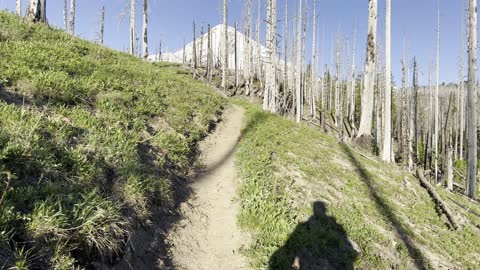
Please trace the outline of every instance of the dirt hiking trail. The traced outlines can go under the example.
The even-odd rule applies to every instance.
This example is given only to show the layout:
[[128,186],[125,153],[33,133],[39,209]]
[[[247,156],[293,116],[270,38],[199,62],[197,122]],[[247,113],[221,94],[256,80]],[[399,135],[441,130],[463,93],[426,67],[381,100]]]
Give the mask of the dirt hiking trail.
[[236,217],[239,206],[236,197],[236,190],[238,178],[235,166],[235,150],[241,135],[241,131],[244,123],[244,109],[234,105],[229,107],[224,111],[223,121],[219,123],[214,133],[200,144],[201,156],[201,162],[205,166],[192,184],[193,193],[189,200],[180,206],[182,218],[173,228],[167,236],[174,268],[184,270],[199,270],[222,269],[231,270],[248,269],[247,260],[238,252],[246,243],[248,237],[237,228]]

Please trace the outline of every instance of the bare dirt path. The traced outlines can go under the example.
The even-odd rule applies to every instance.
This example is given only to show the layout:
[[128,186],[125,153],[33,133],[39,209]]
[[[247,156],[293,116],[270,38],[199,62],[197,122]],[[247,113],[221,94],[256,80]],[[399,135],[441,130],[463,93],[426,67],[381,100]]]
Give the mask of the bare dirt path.
[[241,131],[244,121],[244,113],[243,108],[236,106],[230,106],[224,113],[223,121],[217,127],[214,133],[209,136],[200,146],[202,163],[206,166],[192,184],[193,194],[187,202],[181,204],[181,211],[183,218],[174,227],[167,236],[167,241],[171,247],[171,256],[175,269],[196,270],[224,269],[228,270],[249,269],[246,259],[238,252],[246,243],[248,237],[239,230],[236,223],[236,216],[239,208],[236,198],[236,190],[238,179],[234,163],[236,147],[241,135]]

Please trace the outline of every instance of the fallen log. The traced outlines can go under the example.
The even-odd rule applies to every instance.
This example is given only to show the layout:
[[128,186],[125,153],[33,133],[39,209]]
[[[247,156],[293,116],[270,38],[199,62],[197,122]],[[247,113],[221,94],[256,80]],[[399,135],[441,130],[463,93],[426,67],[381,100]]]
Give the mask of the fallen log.
[[423,173],[421,169],[417,169],[416,172],[417,177],[421,183],[422,186],[425,187],[432,198],[435,204],[440,208],[447,218],[454,230],[458,230],[459,226],[457,222],[447,206],[436,192],[434,187],[426,180]]

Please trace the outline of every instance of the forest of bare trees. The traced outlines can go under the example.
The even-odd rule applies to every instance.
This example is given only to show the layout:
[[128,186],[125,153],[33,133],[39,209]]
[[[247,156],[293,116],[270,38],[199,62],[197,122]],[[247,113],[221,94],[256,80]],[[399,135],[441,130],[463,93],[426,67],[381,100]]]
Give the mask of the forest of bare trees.
[[[263,109],[273,113],[281,114],[298,122],[308,122],[336,135],[340,142],[351,142],[376,153],[386,163],[395,162],[411,172],[421,167],[429,175],[432,182],[444,184],[447,189],[460,188],[471,198],[476,198],[478,135],[477,122],[476,39],[477,9],[476,0],[468,0],[468,28],[462,28],[462,46],[458,85],[440,85],[439,72],[441,68],[440,56],[441,26],[439,1],[438,8],[436,61],[427,71],[420,71],[414,56],[410,56],[405,48],[401,64],[402,74],[400,86],[395,88],[392,79],[391,40],[391,14],[396,12],[391,7],[391,0],[385,0],[385,40],[378,39],[378,0],[365,0],[365,8],[368,12],[365,61],[362,67],[355,66],[357,35],[356,29],[352,37],[343,33],[332,33],[331,64],[325,64],[321,59],[325,58],[325,34],[317,18],[322,6],[321,2],[314,0],[310,7],[302,0],[295,1],[295,6],[284,0],[284,14],[277,16],[277,0],[260,1],[245,0],[242,25],[244,34],[241,39],[237,37],[238,26],[236,22],[233,38],[229,33],[229,1],[223,0],[221,4],[222,22],[221,60],[214,56],[210,24],[205,34],[202,26],[199,40],[195,21],[193,29],[193,69],[204,69],[199,73],[211,82],[214,74],[221,74],[221,87],[226,93],[230,86],[243,87],[245,95],[250,96],[255,93],[263,102]],[[149,60],[148,43],[148,0],[143,1],[142,53],[135,51],[138,46],[135,25],[137,1],[131,0],[130,7],[129,53]],[[46,22],[46,0],[29,0],[26,15],[31,22]],[[65,31],[69,22],[69,33],[75,34],[75,0],[70,1],[69,20],[67,14],[67,1],[65,0],[63,14]],[[312,36],[311,59],[306,59],[306,39],[309,32]],[[424,86],[419,85],[419,72],[429,73],[429,84]],[[465,172],[453,168],[455,162],[466,160]],[[265,54],[260,43],[260,32],[265,27]],[[104,39],[104,7],[101,28],[101,45]],[[21,15],[21,0],[16,0],[16,13]],[[464,74],[464,55],[468,54],[467,74]],[[262,4],[266,11],[265,21],[261,19]],[[288,11],[293,6],[298,8],[295,12]],[[187,57],[184,47],[183,63]],[[235,68],[230,70],[232,58]],[[230,44],[234,44],[231,53]]]

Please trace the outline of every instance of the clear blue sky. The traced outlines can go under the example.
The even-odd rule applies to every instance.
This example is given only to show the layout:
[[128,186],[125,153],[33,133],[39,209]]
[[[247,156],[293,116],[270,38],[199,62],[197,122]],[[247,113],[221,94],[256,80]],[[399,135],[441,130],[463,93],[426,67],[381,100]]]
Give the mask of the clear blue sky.
[[[392,62],[394,79],[398,86],[401,76],[400,60],[402,56],[404,35],[407,37],[407,53],[409,57],[416,56],[420,67],[422,84],[428,82],[428,66],[435,58],[437,22],[437,0],[392,0]],[[149,35],[151,52],[155,51],[161,37],[163,48],[171,51],[182,47],[183,40],[191,40],[193,19],[200,26],[202,22],[213,25],[221,24],[221,0],[150,0],[150,12]],[[368,0],[319,0],[318,8],[320,29],[324,26],[325,32],[325,50],[324,59],[330,63],[330,48],[331,36],[339,30],[345,35],[353,36],[355,22],[357,22],[358,35],[357,42],[357,67],[363,64],[365,53],[365,44],[368,7]],[[98,14],[102,5],[106,4],[106,27],[105,42],[107,46],[124,51],[128,45],[128,0],[77,0],[76,34],[92,41],[98,28]],[[440,0],[441,20],[441,45],[440,82],[453,82],[458,80],[458,67],[459,63],[462,13],[465,9],[464,0]],[[50,24],[61,27],[63,23],[63,0],[47,0],[47,14]],[[232,26],[235,21],[241,22],[244,0],[229,0],[230,7],[229,22]],[[284,1],[289,1],[289,14],[294,15],[298,0],[277,0],[279,25],[278,32],[282,34]],[[384,39],[384,0],[379,0],[379,38]],[[0,0],[0,8],[14,10],[15,0]],[[141,13],[143,0],[137,0],[138,20],[138,29],[141,30]],[[310,57],[311,33],[307,39],[307,57]],[[262,21],[265,17],[265,10],[262,8]],[[308,0],[308,6],[312,7],[313,0]],[[25,8],[27,0],[22,0]],[[126,13],[121,20],[121,13]],[[309,11],[309,17],[313,16]],[[308,31],[312,30],[310,25]]]

